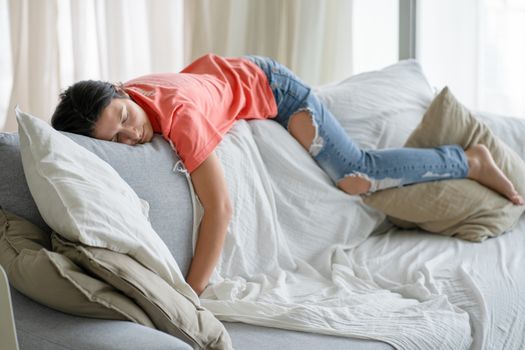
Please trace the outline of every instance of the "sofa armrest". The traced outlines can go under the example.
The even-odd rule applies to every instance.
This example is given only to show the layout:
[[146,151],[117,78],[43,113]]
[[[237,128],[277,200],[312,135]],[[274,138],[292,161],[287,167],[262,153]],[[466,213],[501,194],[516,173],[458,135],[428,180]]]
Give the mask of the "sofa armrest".
[[9,350],[18,350],[18,345],[11,301],[10,289],[6,273],[2,266],[0,266],[0,326],[0,339],[2,339],[2,349]]

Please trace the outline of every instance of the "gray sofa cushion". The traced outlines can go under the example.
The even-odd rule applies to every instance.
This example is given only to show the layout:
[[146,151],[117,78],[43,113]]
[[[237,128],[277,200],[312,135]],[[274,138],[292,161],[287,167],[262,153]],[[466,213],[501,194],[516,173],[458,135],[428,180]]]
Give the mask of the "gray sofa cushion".
[[[111,321],[74,316],[56,311],[31,300],[15,290],[11,288],[18,339],[21,350],[73,350],[141,350],[145,349],[152,350],[192,350],[189,345],[168,334],[127,321]],[[290,331],[230,322],[223,322],[229,332],[236,350],[259,350],[276,349],[299,350],[317,350],[321,349],[340,350],[346,349],[359,350],[393,350],[391,346],[385,343],[374,341]]]
[[40,215],[31,195],[24,176],[19,147],[18,133],[0,133],[0,165],[0,195],[0,202],[3,208],[30,221],[41,229],[46,232],[50,232],[49,228],[45,223]]
[[389,344],[372,340],[341,337],[303,332],[290,331],[276,328],[260,327],[241,323],[227,322],[223,322],[232,339],[235,350],[260,350],[275,349],[298,350],[319,350],[323,349],[336,350],[392,350],[393,348]]
[[190,346],[182,341],[166,333],[128,321],[106,320],[75,316],[56,311],[34,301],[11,288],[11,293],[18,339],[20,349],[43,350],[132,350],[141,350],[145,349],[152,350],[192,350]]
[[[149,218],[154,229],[167,245],[180,267],[182,272],[186,274],[192,256],[191,237],[193,218],[191,198],[186,178],[183,174],[172,172],[172,168],[178,159],[169,145],[161,136],[156,135],[151,143],[135,147],[92,139],[84,136],[68,133],[64,134],[112,165],[121,176],[135,191],[139,197],[149,202],[150,206]],[[18,134],[0,133],[0,164],[8,165],[0,168],[0,202],[5,209],[29,220],[45,231],[50,233],[50,229],[45,223],[40,215],[29,191],[24,175],[19,152]]]

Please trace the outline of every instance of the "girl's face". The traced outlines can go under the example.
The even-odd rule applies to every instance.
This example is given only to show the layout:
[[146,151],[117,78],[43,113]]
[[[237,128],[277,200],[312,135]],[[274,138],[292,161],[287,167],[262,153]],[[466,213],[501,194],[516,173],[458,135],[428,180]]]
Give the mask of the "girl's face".
[[154,134],[152,126],[144,110],[130,98],[113,98],[111,102],[102,112],[94,127],[93,136],[98,139],[117,142],[132,145],[140,144],[150,142]]

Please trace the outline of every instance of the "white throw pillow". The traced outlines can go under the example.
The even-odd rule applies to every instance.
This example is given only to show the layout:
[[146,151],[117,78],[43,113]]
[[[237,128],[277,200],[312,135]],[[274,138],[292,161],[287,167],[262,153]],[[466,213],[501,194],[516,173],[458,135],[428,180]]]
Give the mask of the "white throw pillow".
[[97,156],[54,129],[45,122],[22,112],[17,107],[16,114],[19,127],[20,149],[25,176],[31,193],[41,215],[46,223],[55,231],[69,240],[91,246],[105,248],[129,255],[147,267],[155,271],[168,283],[194,300],[198,301],[198,297],[186,282],[175,260],[165,244],[153,229],[147,217],[147,203],[139,198],[133,190],[110,165]]
[[[366,72],[349,77],[345,79],[315,88],[314,91],[319,98],[337,118],[347,133],[361,148],[368,149],[402,147],[410,134],[420,122],[428,107],[436,95],[438,91],[431,87],[419,63],[415,59],[403,60],[379,70]],[[525,160],[525,145],[522,141],[522,135],[525,128],[525,119],[510,117],[484,112],[473,112],[475,116],[487,124],[493,132]]]
[[380,70],[367,72],[355,75],[340,81],[319,87],[315,89],[316,94],[340,122],[347,133],[361,148],[368,149],[402,147],[410,134],[421,120],[427,108],[433,100],[435,93],[428,82],[418,62],[414,60],[403,60]]

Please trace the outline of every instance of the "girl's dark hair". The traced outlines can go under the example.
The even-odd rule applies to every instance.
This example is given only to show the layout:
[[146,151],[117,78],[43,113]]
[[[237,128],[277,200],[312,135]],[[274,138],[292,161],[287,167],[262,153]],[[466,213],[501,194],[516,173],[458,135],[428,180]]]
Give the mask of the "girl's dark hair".
[[104,108],[110,104],[113,98],[128,98],[120,86],[118,87],[111,83],[103,81],[85,80],[73,84],[60,94],[60,101],[53,114],[51,120],[51,124],[55,129],[88,136],[92,136],[93,129]]

